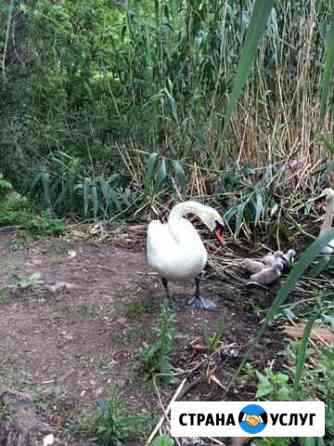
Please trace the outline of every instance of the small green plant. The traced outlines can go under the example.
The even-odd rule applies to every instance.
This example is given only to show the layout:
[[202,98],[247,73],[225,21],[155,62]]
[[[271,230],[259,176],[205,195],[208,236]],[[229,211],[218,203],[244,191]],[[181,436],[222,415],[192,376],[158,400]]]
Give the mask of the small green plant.
[[3,401],[0,401],[0,418],[2,422],[8,420],[11,414],[11,412],[9,407],[7,403]]
[[257,371],[256,372],[259,382],[257,390],[256,397],[260,399],[266,397],[270,397],[271,400],[282,401],[287,401],[292,399],[293,393],[293,385],[289,381],[289,376],[282,372],[275,372],[270,368],[266,368],[264,374]]
[[41,279],[41,275],[38,271],[28,276],[20,276],[13,274],[14,282],[10,287],[15,289],[20,288],[20,289],[33,288],[43,283]]
[[[259,381],[257,389],[256,398],[268,400],[281,401],[293,400],[293,385],[289,382],[290,378],[287,374],[280,372],[275,372],[270,368],[266,368],[264,374],[257,371],[256,372]],[[273,438],[269,439],[264,439],[259,441],[259,446],[287,446],[291,444],[291,439],[287,438]]]
[[158,327],[154,330],[157,340],[150,345],[141,349],[138,356],[147,379],[152,377],[157,374],[161,374],[161,380],[168,384],[172,381],[171,369],[172,371],[171,358],[173,345],[175,316],[162,304],[160,314]]
[[99,312],[97,306],[93,304],[84,303],[76,306],[77,310],[77,312],[80,316],[81,318],[89,320],[90,319],[98,319],[99,317]]
[[63,220],[59,218],[52,217],[48,212],[44,212],[40,215],[35,215],[31,220],[26,222],[23,226],[23,229],[29,233],[33,236],[59,236],[64,234],[65,230],[65,225]]
[[137,440],[143,438],[151,428],[153,420],[152,416],[146,415],[129,415],[125,406],[121,398],[120,393],[116,386],[112,386],[108,400],[103,400],[99,402],[99,412],[88,422],[88,426],[84,426],[84,430],[94,435],[98,444],[105,446],[117,446],[131,440]]
[[[259,380],[256,397],[260,399],[279,401],[283,400],[287,401],[320,399],[326,402],[326,438],[334,439],[334,355],[332,347],[328,347],[320,349],[314,345],[306,349],[310,331],[316,317],[315,315],[308,323],[305,328],[303,339],[291,343],[292,348],[287,349],[286,354],[289,360],[294,362],[296,367],[292,368],[292,375],[291,379],[286,373],[276,372],[269,368],[266,369],[264,374],[255,371]],[[290,445],[294,444],[292,439],[286,438],[264,439],[259,441],[259,446],[271,446]],[[314,438],[304,439],[300,437],[299,442],[302,446],[322,446],[327,444],[321,440]],[[305,368],[305,364],[310,356],[317,357],[315,362],[316,366],[309,368]]]
[[16,228],[25,231],[33,236],[41,235],[56,236],[62,235],[64,233],[65,229],[64,221],[51,215],[48,211],[44,211],[39,215],[36,211],[31,203],[25,200],[1,199],[0,197],[0,227],[7,228],[15,227]]
[[13,188],[11,183],[9,181],[5,180],[2,174],[0,174],[0,198]]
[[224,322],[225,321],[221,320],[218,325],[218,328],[216,332],[211,336],[204,335],[204,342],[209,352],[212,353],[216,351],[220,344],[222,340],[224,333]]
[[166,435],[160,435],[153,441],[152,446],[173,446],[175,443],[173,439],[170,436]]
[[52,154],[48,160],[49,168],[44,167],[39,168],[34,176],[33,182],[31,188],[31,195],[43,203],[44,208],[54,211],[58,215],[67,215],[72,216],[77,215],[87,218],[96,217],[108,218],[118,212],[123,212],[132,205],[132,201],[136,198],[136,194],[130,191],[128,187],[129,181],[127,177],[115,172],[107,176],[103,175],[92,175],[82,164],[80,157],[74,157],[62,152],[57,152],[56,154]]
[[155,302],[151,300],[152,301],[135,302],[131,302],[125,305],[124,307],[124,311],[127,317],[138,317],[138,315],[142,314],[155,312],[158,308]]
[[182,162],[178,160],[171,160],[163,158],[157,152],[153,152],[149,157],[146,164],[146,172],[144,184],[144,189],[146,194],[154,194],[161,190],[162,187],[169,183],[175,181],[175,184],[181,192],[185,187],[187,180],[184,168]]
[[8,290],[5,288],[0,288],[0,305],[3,305],[7,303],[8,301]]
[[26,202],[16,201],[11,200],[4,198],[0,198],[0,227],[5,227],[18,226],[31,219],[32,217],[32,210]]

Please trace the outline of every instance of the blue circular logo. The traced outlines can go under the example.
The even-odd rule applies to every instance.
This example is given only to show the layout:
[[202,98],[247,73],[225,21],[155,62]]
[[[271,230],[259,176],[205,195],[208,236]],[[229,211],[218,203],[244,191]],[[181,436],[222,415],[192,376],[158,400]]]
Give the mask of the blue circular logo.
[[240,411],[239,418],[239,422],[240,426],[246,433],[251,434],[256,434],[262,431],[266,427],[268,419],[268,416],[265,410],[260,406],[256,404],[251,404],[246,406]]

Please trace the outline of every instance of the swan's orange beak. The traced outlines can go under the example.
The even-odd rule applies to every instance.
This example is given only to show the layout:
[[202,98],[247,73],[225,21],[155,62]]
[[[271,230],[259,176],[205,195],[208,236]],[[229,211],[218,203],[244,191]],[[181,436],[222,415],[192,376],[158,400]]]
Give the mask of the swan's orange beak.
[[225,244],[225,240],[223,234],[223,225],[218,222],[216,222],[216,226],[215,233],[216,238],[222,246],[223,245]]

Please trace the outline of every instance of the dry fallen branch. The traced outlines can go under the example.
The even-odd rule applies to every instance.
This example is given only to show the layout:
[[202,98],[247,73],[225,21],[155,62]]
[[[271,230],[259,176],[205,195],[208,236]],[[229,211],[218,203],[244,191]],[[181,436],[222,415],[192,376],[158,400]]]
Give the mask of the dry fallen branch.
[[187,378],[185,378],[180,384],[176,391],[172,397],[168,405],[159,421],[153,430],[144,446],[148,446],[152,441],[161,427],[164,421],[168,415],[170,411],[172,403],[176,400],[181,393],[184,386],[187,380]]

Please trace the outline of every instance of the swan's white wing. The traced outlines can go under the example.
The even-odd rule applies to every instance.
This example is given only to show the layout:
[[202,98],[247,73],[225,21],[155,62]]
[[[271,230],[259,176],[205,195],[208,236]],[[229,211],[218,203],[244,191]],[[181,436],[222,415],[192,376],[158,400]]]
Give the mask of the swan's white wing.
[[183,219],[173,229],[178,236],[178,240],[170,233],[169,226],[158,221],[153,221],[148,225],[147,242],[147,260],[151,267],[167,279],[172,280],[183,280],[197,276],[203,269],[207,261],[207,254],[203,244],[197,232],[190,222]]
[[164,224],[157,220],[152,220],[148,226],[147,235],[147,242],[146,246],[147,260],[150,266],[155,268],[159,258],[167,255],[172,246],[175,242],[168,230],[168,225]]

